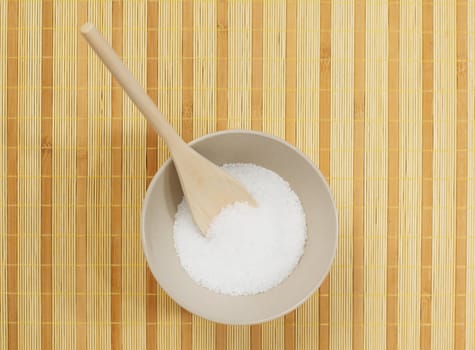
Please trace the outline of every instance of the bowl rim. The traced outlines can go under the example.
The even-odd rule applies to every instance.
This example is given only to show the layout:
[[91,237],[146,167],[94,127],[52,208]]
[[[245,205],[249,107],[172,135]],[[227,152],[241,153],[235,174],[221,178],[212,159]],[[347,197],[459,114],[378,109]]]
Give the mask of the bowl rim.
[[335,227],[336,231],[334,243],[331,252],[331,259],[326,267],[325,272],[315,285],[301,300],[290,307],[288,307],[272,316],[265,317],[251,322],[238,322],[205,316],[194,311],[192,306],[180,298],[176,298],[168,288],[161,285],[149,263],[149,251],[147,247],[145,235],[145,214],[151,194],[151,189],[169,163],[173,161],[171,155],[160,167],[155,174],[147,187],[145,195],[142,204],[140,222],[140,231],[143,254],[145,255],[147,264],[156,282],[167,294],[172,299],[181,307],[189,312],[198,316],[214,322],[231,325],[254,325],[259,324],[279,318],[296,309],[310,298],[321,285],[329,273],[335,258],[337,250],[339,238],[339,221],[337,208],[333,194],[327,181],[321,172],[313,162],[299,149],[295,146],[278,137],[259,131],[240,129],[227,130],[212,132],[195,139],[187,144],[191,146],[202,141],[219,135],[234,134],[249,134],[270,139],[280,143],[291,149],[295,152],[309,164],[318,175],[324,184],[325,191],[328,193],[335,219]]

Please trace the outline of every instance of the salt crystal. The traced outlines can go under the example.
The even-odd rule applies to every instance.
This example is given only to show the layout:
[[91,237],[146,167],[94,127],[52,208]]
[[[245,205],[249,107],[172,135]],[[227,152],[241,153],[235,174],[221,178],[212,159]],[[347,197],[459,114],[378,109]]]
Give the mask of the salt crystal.
[[191,213],[185,199],[178,206],[174,226],[174,235],[175,247],[181,263],[192,279],[202,286],[219,293],[230,295],[250,295],[260,293],[278,285],[293,272],[303,253],[307,234],[304,210],[298,197],[292,190],[287,182],[273,171],[253,164],[241,163],[225,164],[222,168],[232,176],[242,183],[259,205],[256,209],[245,203],[237,203],[223,208],[210,225],[207,238],[203,236],[193,221]]

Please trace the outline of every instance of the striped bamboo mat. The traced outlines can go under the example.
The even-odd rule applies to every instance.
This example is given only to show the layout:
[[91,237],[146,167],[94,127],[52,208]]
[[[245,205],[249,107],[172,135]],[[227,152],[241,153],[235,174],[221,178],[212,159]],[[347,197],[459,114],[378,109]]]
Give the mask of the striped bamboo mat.
[[[262,349],[475,349],[475,2],[471,0],[321,0],[254,0],[180,0],[67,0],[0,0],[0,349]],[[214,324],[181,310],[157,285],[146,265],[139,241],[139,213],[148,181],[167,158],[167,150],[81,38],[77,28],[87,20],[95,22],[186,141],[213,131],[234,128],[261,130],[283,138],[302,149],[321,169],[331,185],[339,211],[340,237],[338,253],[329,276],[315,296],[297,310],[278,320],[248,328]]]

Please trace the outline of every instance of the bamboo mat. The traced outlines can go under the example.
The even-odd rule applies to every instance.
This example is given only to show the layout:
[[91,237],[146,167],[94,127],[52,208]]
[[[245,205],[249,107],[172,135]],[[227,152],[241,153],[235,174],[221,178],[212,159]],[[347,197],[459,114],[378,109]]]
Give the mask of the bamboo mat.
[[[0,0],[0,349],[351,349],[475,349],[475,2],[471,0],[321,0],[219,0],[215,1],[99,0]],[[167,150],[78,34],[78,27],[87,20],[95,22],[186,141],[214,131],[230,128],[256,129],[276,135],[299,147],[317,164],[331,185],[339,212],[340,238],[337,256],[329,277],[307,303],[284,317],[258,326],[227,326],[211,323],[180,309],[155,283],[140,248],[139,229],[141,202],[151,177],[168,157]]]

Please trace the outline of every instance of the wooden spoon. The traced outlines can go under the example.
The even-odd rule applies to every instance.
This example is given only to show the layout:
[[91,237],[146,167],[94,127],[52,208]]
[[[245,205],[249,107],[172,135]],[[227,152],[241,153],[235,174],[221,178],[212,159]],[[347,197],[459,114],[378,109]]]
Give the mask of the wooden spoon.
[[159,111],[151,99],[139,84],[109,44],[93,24],[85,23],[81,28],[82,34],[134,103],[159,134],[165,141],[171,153],[184,194],[194,219],[202,234],[206,235],[211,220],[219,213],[222,208],[235,202],[245,202],[256,207],[256,202],[240,183],[214,164],[199,154],[184,142]]

